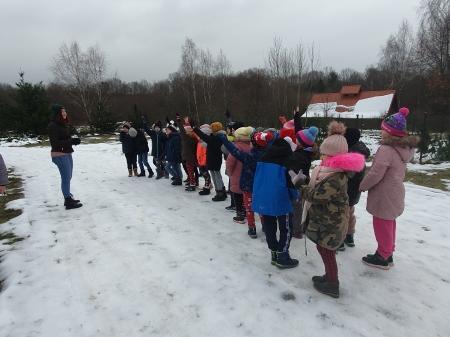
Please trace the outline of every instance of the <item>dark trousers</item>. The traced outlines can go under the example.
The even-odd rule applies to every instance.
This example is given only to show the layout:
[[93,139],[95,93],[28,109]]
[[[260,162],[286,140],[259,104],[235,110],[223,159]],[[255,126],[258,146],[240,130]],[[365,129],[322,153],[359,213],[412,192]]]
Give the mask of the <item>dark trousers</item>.
[[[282,252],[288,252],[292,235],[292,214],[290,213],[285,215],[279,216],[273,216],[263,215],[263,227],[266,237],[267,244],[269,249],[273,251]],[[277,239],[277,232],[278,228],[280,233],[279,235],[279,239]]]
[[237,193],[231,192],[232,197],[233,196],[235,204],[237,217],[238,216],[245,216],[245,210],[243,200],[243,194],[239,194]]
[[205,183],[204,188],[206,188],[210,189],[211,187],[211,177],[208,170],[206,166],[201,166],[199,167],[200,173],[200,175],[205,179]]
[[137,169],[137,154],[135,153],[125,153],[126,160],[127,162],[127,166],[129,170],[134,169],[132,170]]

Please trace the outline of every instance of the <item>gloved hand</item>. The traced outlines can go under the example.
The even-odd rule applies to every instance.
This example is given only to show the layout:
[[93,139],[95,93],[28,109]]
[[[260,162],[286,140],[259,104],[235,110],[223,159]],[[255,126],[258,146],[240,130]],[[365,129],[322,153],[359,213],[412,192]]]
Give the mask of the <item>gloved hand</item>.
[[81,139],[77,137],[75,138],[71,138],[72,144],[73,145],[79,145],[81,143]]
[[292,182],[295,187],[298,187],[304,184],[307,178],[308,177],[301,172],[301,171],[297,174],[292,170],[291,170],[287,173],[289,173]]

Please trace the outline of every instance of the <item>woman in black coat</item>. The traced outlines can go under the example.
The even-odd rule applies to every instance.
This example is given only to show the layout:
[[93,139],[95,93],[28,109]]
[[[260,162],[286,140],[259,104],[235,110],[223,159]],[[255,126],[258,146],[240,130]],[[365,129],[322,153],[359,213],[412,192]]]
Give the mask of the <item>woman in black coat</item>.
[[68,209],[80,208],[83,205],[77,200],[73,199],[73,195],[71,193],[71,180],[73,172],[73,161],[72,154],[74,151],[71,145],[76,145],[80,144],[80,139],[77,137],[72,138],[72,134],[76,134],[75,129],[69,125],[68,115],[64,107],[60,105],[54,104],[52,107],[52,120],[48,126],[48,131],[51,148],[51,155],[52,161],[58,168],[61,178],[61,188],[64,199],[64,206]]
[[167,164],[166,169],[168,173],[172,175],[172,185],[182,185],[182,177],[181,164],[182,160],[181,153],[181,137],[176,128],[170,125],[170,126],[166,128],[167,139],[166,144],[166,156]]

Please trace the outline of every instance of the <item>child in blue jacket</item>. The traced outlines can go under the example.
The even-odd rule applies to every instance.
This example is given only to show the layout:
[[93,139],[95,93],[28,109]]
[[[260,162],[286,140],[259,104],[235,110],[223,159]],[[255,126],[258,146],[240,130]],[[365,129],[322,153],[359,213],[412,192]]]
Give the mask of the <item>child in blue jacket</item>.
[[[290,145],[285,139],[276,139],[257,164],[253,187],[253,201],[252,206],[254,211],[262,215],[263,219],[263,226],[268,247],[271,251],[271,263],[280,268],[292,268],[298,265],[298,260],[291,258],[289,254],[289,247],[292,234],[292,201],[298,199],[298,193],[293,186],[286,166],[289,158],[292,154],[292,150]],[[281,232],[277,240],[277,230]]]

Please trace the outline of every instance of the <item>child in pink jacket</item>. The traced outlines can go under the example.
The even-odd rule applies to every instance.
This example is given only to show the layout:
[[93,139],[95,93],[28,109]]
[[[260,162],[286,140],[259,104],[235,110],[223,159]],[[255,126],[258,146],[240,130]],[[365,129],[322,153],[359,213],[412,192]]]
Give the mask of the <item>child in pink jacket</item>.
[[387,117],[381,124],[381,145],[375,155],[372,166],[360,185],[360,191],[368,191],[367,206],[367,211],[373,215],[373,225],[378,247],[375,253],[362,258],[364,264],[386,270],[393,266],[393,253],[395,249],[396,227],[396,218],[402,214],[404,209],[405,188],[403,183],[407,164],[413,157],[415,148],[419,142],[419,138],[415,136],[409,136],[406,127],[406,118],[410,111],[404,107],[397,113]]
[[[243,196],[243,192],[240,187],[240,180],[242,169],[242,162],[237,159],[231,154],[229,154],[226,160],[226,172],[230,179],[230,189],[233,194],[235,202],[236,208],[236,216],[232,218],[234,222],[241,223],[245,224],[246,215],[246,211],[244,207]],[[235,140],[234,143],[237,149],[248,154],[251,150],[250,137],[253,132],[253,127],[242,127],[237,129],[234,133]]]

